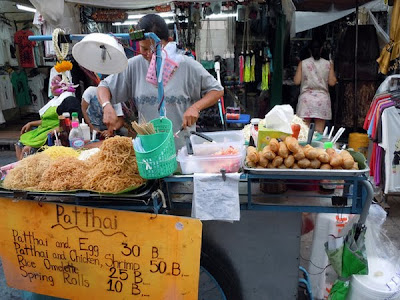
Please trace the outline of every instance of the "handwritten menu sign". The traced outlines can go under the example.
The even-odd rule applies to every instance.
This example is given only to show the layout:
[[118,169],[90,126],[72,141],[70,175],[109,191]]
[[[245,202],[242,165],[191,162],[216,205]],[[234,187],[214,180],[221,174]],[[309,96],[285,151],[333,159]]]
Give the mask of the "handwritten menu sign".
[[30,201],[0,198],[0,252],[8,284],[13,287],[41,294],[71,299],[169,299],[198,299],[198,289],[202,225],[199,220],[181,217],[112,210],[63,204],[41,203]]

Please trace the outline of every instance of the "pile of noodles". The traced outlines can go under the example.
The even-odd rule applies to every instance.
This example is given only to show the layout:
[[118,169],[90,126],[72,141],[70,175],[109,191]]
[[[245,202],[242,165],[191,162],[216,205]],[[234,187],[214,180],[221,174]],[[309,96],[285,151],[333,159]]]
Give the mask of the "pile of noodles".
[[38,190],[45,191],[60,191],[77,190],[82,189],[85,181],[88,170],[88,166],[85,162],[81,161],[75,157],[60,157],[51,163],[49,167],[43,174],[40,182],[38,186]]
[[140,186],[146,181],[138,175],[138,171],[135,154],[132,144],[132,139],[128,137],[121,137],[117,136],[108,139],[103,142],[99,152],[93,155],[87,161],[82,161],[75,157],[71,156],[71,152],[66,151],[60,148],[53,152],[52,158],[44,152],[46,151],[29,156],[20,161],[16,168],[10,171],[3,182],[3,187],[8,189],[19,190],[54,191],[58,191],[79,190],[84,189],[104,193],[117,193],[129,188]]
[[128,137],[123,137],[117,136],[105,140],[100,148],[100,152],[93,155],[87,160],[88,170],[85,180],[84,189],[96,191],[104,193],[117,193],[133,186],[140,186],[146,181],[138,175],[138,171],[135,154],[132,144],[132,139]]
[[49,167],[52,161],[50,157],[44,153],[37,153],[37,154],[29,156],[20,161],[14,169],[10,170],[5,178],[3,183],[3,187],[7,189],[18,190],[36,190],[41,180],[43,174]]

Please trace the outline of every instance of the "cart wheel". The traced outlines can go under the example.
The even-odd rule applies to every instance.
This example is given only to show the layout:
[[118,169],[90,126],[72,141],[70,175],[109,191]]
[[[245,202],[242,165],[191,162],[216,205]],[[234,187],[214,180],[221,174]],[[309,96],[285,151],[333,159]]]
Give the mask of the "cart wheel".
[[201,256],[201,262],[199,286],[199,291],[198,300],[243,300],[242,293],[239,280],[237,278],[236,273],[226,255],[222,255],[222,252],[215,247],[212,247],[203,241]]

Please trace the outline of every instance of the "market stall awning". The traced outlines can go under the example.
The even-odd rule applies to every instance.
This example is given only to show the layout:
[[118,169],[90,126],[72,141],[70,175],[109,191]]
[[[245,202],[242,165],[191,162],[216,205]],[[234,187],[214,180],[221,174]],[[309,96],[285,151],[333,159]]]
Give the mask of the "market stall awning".
[[[336,10],[345,10],[355,8],[357,4],[357,0],[293,0],[297,11],[306,11],[321,12],[325,12],[331,10],[332,8]],[[358,0],[358,4],[359,6],[372,1],[373,0]]]
[[[331,9],[331,10],[323,12],[303,11],[296,11],[295,16],[295,21],[296,33],[300,32],[324,25],[342,18],[356,11],[354,6],[352,8],[344,10]],[[360,1],[365,3],[361,7],[365,7],[367,10],[371,10],[375,9],[380,10],[383,2],[382,0],[377,0],[373,1],[369,1],[367,4],[366,1]],[[329,2],[335,2],[334,0]],[[341,2],[337,0],[335,1]]]
[[[64,0],[67,2],[75,3],[79,4],[88,5],[99,7],[107,7],[117,9],[138,9],[152,7],[169,3],[172,1],[170,0],[115,0],[111,1],[107,0]],[[219,0],[213,0],[201,1],[195,1],[197,2],[216,2]],[[179,2],[195,2],[190,0],[182,0]]]

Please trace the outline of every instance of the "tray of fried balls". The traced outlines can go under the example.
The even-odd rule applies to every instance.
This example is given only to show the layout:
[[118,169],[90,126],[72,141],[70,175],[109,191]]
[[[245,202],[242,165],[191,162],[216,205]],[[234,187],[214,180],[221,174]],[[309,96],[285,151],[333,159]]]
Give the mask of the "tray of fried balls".
[[259,174],[272,174],[276,175],[281,174],[301,175],[303,176],[308,175],[355,176],[369,172],[365,169],[359,170],[358,164],[350,153],[345,150],[338,151],[332,148],[327,149],[315,148],[310,145],[301,146],[296,138],[292,137],[287,137],[283,140],[278,140],[274,138],[270,140],[269,144],[260,151],[250,145],[247,149],[245,164],[245,170],[250,173]]

